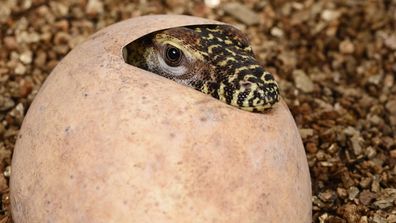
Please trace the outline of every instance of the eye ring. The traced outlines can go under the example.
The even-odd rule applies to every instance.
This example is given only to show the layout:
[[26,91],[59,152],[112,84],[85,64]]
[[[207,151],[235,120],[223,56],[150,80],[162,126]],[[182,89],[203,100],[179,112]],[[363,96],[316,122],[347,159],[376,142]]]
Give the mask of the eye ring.
[[166,64],[172,67],[176,67],[180,65],[184,56],[182,51],[174,46],[167,44],[164,53],[165,54],[164,57]]

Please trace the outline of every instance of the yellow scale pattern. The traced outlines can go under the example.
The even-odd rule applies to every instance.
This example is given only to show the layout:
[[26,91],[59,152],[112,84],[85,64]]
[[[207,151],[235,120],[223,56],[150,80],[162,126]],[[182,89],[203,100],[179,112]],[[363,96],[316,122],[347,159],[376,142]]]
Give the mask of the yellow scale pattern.
[[[216,26],[215,28],[199,27],[194,30],[202,35],[200,43],[204,48],[200,50],[205,52],[217,62],[213,65],[215,70],[223,69],[225,76],[220,82],[216,94],[210,86],[210,82],[203,84],[201,91],[207,94],[211,94],[220,100],[232,105],[248,111],[264,111],[272,107],[275,103],[279,101],[279,89],[277,83],[269,72],[264,71],[255,59],[250,46],[243,42],[244,40],[238,32],[235,36],[230,36],[226,35],[227,31],[236,31],[232,28],[223,26]],[[242,83],[251,83],[249,84],[229,84],[231,83]],[[230,91],[230,85],[232,94],[227,94],[227,91]],[[215,49],[221,49],[220,53]],[[234,63],[234,67],[229,65]],[[255,79],[258,83],[253,83]],[[257,70],[263,71],[258,73]]]
[[[270,108],[279,101],[279,89],[277,84],[272,75],[264,70],[259,64],[255,58],[247,39],[239,30],[230,26],[222,25],[198,26],[182,28],[176,28],[158,32],[147,37],[146,42],[139,42],[129,48],[130,53],[127,62],[133,65],[147,69],[148,60],[153,59],[146,56],[153,52],[155,49],[152,45],[155,41],[160,43],[174,46],[181,50],[186,56],[195,58],[196,64],[205,64],[204,69],[198,69],[200,73],[193,74],[192,76],[201,77],[198,81],[194,77],[190,82],[186,81],[188,85],[206,94],[209,94],[221,101],[244,110],[256,112],[261,112]],[[181,81],[170,75],[163,75],[180,83]],[[162,75],[162,71],[148,69],[153,72]]]

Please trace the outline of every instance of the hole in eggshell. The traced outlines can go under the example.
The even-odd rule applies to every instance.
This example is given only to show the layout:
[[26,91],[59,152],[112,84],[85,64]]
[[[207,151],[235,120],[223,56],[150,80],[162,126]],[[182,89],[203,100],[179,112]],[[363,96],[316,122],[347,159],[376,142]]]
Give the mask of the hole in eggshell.
[[208,24],[210,25],[198,25],[170,28],[153,32],[141,37],[126,45],[122,50],[123,59],[128,64],[172,80],[180,84],[188,86],[229,104],[248,111],[261,112],[268,110],[278,99],[278,88],[276,83],[262,79],[264,70],[255,58],[247,36],[235,27],[228,25]]
[[[209,74],[208,69],[212,63],[217,62],[212,58],[207,58],[203,59],[205,52],[198,50],[203,45],[199,42],[201,38],[215,38],[220,41],[221,46],[216,49],[212,48],[213,52],[219,51],[219,54],[228,54],[225,47],[230,48],[232,45],[241,49],[249,49],[249,43],[248,38],[240,31],[234,27],[229,25],[213,24],[208,24],[204,25],[195,25],[171,28],[157,31],[147,34],[137,39],[123,47],[122,52],[123,61],[128,64],[167,78],[196,89],[201,88],[196,83],[203,79],[208,79]],[[168,63],[165,58],[167,54],[166,50],[163,45],[154,44],[152,40],[157,34],[166,33],[175,38],[162,41],[170,43],[166,46],[183,49],[178,53],[185,58],[178,64]],[[185,59],[186,57],[183,52],[187,50],[186,45],[193,46],[188,49],[196,49],[193,53],[189,52],[190,59]],[[203,30],[204,27],[215,31],[214,35],[206,33],[207,31],[196,31],[197,27]],[[194,57],[199,58],[193,62]],[[176,39],[181,42],[174,41]],[[221,30],[221,32],[215,30]],[[208,46],[205,50],[208,50]],[[159,64],[162,66],[157,66]]]
[[[202,61],[186,65],[187,69],[183,69],[183,66],[167,65],[165,61],[159,55],[153,56],[147,56],[148,52],[148,49],[156,50],[156,52],[164,52],[160,55],[164,55],[167,53],[162,51],[163,49],[154,48],[153,37],[162,32],[171,31],[173,36],[191,43],[184,43],[191,45],[195,44],[199,45],[199,39],[203,36],[193,30],[197,28],[209,28],[214,30],[219,27],[224,31],[223,35],[225,34],[228,38],[232,40],[232,44],[236,45],[239,47],[249,47],[249,42],[246,36],[240,31],[234,27],[229,25],[211,24],[207,24],[205,25],[196,25],[177,27],[156,31],[145,35],[124,46],[122,50],[122,55],[124,62],[128,64],[175,81],[176,82],[193,88],[197,90],[202,86],[193,86],[195,83],[190,82],[192,78],[197,82],[199,82],[199,78],[209,74],[204,69],[210,66],[209,62]],[[153,68],[153,62],[147,63],[148,60],[152,61],[155,60],[165,66],[170,69],[166,71],[163,69],[157,69]],[[188,74],[183,74],[184,70],[188,70]],[[168,73],[175,73],[173,76]],[[176,47],[180,49],[180,44]],[[199,68],[194,68],[194,66],[199,66]],[[196,54],[200,54],[198,50]],[[172,32],[173,29],[177,32]],[[196,57],[202,56],[201,54]],[[225,36],[221,36],[222,39]]]

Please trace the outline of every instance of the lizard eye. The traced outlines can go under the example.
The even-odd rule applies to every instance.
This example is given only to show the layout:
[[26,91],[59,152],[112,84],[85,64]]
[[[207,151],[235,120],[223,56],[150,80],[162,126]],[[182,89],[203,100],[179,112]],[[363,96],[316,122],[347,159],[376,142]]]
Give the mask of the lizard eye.
[[166,64],[172,67],[175,67],[180,65],[183,57],[183,52],[179,49],[171,45],[167,45],[165,51],[165,60]]

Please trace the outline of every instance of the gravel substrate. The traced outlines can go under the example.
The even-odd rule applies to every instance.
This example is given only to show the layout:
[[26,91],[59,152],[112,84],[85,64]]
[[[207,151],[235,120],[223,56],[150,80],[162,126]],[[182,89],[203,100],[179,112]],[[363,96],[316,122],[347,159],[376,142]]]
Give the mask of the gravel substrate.
[[171,13],[199,16],[234,24],[249,35],[255,52],[264,66],[275,74],[281,87],[283,97],[287,102],[299,127],[305,146],[312,179],[313,197],[313,222],[379,223],[396,222],[396,9],[396,0],[335,0],[305,0],[297,2],[284,0],[248,0],[236,2],[211,0],[197,1],[166,0],[162,1],[62,0],[57,1],[31,0],[20,1],[6,0],[0,2],[0,171],[0,191],[2,199],[0,217],[0,223],[11,222],[8,183],[11,168],[10,164],[16,136],[28,107],[45,79],[54,67],[70,50],[97,30],[118,21],[141,15]]

